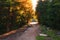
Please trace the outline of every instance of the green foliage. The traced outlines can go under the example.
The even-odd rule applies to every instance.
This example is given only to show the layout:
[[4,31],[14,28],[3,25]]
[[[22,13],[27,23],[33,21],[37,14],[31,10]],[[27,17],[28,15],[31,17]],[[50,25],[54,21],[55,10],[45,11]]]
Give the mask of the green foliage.
[[[26,11],[27,10],[26,7],[23,6],[23,3],[17,2],[13,0],[0,0],[0,34],[2,34],[8,32],[12,30],[18,29],[19,28],[28,23],[27,22],[27,20],[28,22],[31,17],[30,10]],[[23,11],[23,13],[20,12]]]
[[[47,29],[45,26],[42,26],[42,25],[40,26],[40,30],[44,30],[42,31],[43,34],[45,33],[45,34],[47,34],[48,36],[38,36],[36,37],[36,40],[60,40],[60,36],[58,36],[56,35],[56,31],[51,29]],[[47,30],[46,30],[47,29]]]
[[45,26],[55,29],[60,29],[60,22],[59,24],[60,20],[60,1],[58,0],[52,0],[51,2],[47,1],[41,2],[43,1],[39,1],[39,2],[36,9],[37,11],[38,18],[39,22],[43,25],[47,25]]

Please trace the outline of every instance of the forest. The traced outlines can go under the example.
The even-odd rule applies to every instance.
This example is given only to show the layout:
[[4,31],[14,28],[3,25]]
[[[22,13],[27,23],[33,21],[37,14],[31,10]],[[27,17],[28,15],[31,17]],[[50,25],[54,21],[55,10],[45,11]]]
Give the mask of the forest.
[[0,0],[0,34],[3,34],[9,32],[13,30],[15,30],[27,24],[31,17],[32,16],[31,13],[32,10],[30,6],[28,6],[30,4],[27,4],[27,6],[26,8],[26,4],[25,6],[26,2],[21,2],[13,0]]
[[38,21],[40,24],[41,25],[45,25],[45,26],[56,30],[60,30],[60,1],[58,0],[44,0],[46,1],[39,0],[38,3],[37,7],[36,8],[36,12],[38,20]]

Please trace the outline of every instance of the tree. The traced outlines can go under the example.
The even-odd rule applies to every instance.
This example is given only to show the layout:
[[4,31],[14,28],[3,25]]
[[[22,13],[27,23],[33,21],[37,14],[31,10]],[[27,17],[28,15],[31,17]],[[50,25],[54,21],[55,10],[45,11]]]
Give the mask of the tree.
[[[2,32],[0,34],[2,34],[10,31],[13,30],[17,29],[21,27],[26,24],[27,24],[27,20],[28,22],[31,17],[31,14],[30,9],[28,9],[29,8],[25,7],[24,2],[18,2],[14,0],[0,0],[0,30],[1,28],[0,32]],[[27,8],[28,10],[27,12]]]
[[60,18],[60,11],[59,13],[60,5],[60,1],[58,0],[54,0],[50,1],[48,0],[43,2],[41,1],[40,0],[36,9],[37,11],[38,19],[40,23],[40,24],[45,25],[48,27],[55,29],[60,29],[59,25],[60,27],[60,25],[59,21],[60,23],[59,19],[60,20],[59,16]]

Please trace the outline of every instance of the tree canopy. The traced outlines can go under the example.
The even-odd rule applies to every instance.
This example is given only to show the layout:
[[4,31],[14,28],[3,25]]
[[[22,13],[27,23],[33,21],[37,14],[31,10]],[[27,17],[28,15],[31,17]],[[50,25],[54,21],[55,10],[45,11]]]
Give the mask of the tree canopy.
[[58,0],[53,0],[51,1],[47,0],[45,1],[39,1],[36,9],[37,10],[36,13],[38,17],[39,23],[43,25],[47,25],[45,26],[55,29],[60,29],[60,22],[59,24],[60,20],[60,1]]
[[[8,32],[12,30],[18,29],[19,28],[26,24],[28,24],[26,23],[30,20],[31,16],[31,13],[30,8],[24,7],[27,6],[23,4],[27,2],[20,2],[13,0],[0,0],[0,31],[1,33],[0,34]],[[28,4],[27,3],[27,5],[28,5]]]

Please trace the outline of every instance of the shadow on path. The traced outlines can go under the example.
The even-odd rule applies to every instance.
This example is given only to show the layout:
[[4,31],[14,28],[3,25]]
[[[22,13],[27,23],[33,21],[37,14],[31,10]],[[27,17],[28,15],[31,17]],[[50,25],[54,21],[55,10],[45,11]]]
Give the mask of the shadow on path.
[[39,25],[37,24],[33,24],[33,25],[26,30],[27,31],[21,32],[19,31],[14,34],[7,37],[8,38],[0,39],[1,40],[36,40],[36,37],[38,34]]

